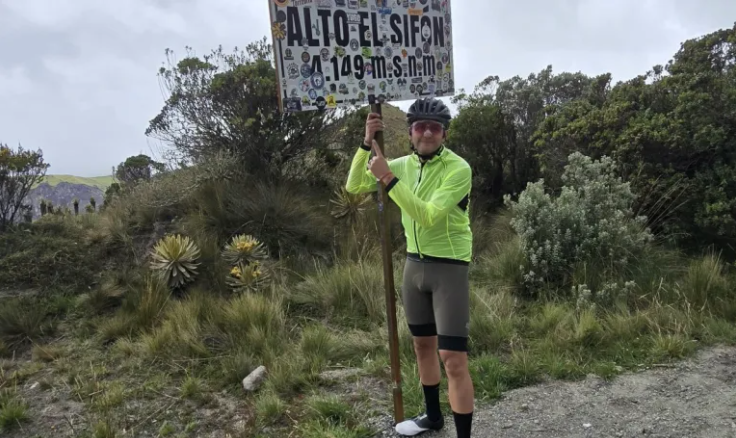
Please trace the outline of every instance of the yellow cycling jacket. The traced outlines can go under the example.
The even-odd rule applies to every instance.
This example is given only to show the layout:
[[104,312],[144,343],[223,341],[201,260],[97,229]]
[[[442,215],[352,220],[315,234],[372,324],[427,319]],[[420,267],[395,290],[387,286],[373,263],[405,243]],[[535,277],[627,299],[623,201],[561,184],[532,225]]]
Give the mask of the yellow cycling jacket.
[[[415,154],[387,161],[395,177],[387,186],[388,195],[401,209],[403,227],[406,235],[408,255],[423,259],[465,264],[471,262],[472,250],[472,233],[470,228],[469,213],[472,171],[468,163],[462,158],[447,148],[442,146],[434,157],[424,162]],[[362,144],[353,158],[345,189],[352,194],[367,193],[377,190],[376,177],[366,168],[371,155],[370,148]]]

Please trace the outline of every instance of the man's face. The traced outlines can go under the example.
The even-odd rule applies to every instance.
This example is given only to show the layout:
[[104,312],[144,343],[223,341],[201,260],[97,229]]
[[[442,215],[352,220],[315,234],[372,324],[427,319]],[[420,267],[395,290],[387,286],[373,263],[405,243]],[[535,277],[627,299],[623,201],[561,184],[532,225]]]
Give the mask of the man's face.
[[421,120],[414,122],[411,126],[411,142],[419,154],[426,155],[433,153],[440,147],[444,139],[444,129],[443,125],[437,122],[429,120]]

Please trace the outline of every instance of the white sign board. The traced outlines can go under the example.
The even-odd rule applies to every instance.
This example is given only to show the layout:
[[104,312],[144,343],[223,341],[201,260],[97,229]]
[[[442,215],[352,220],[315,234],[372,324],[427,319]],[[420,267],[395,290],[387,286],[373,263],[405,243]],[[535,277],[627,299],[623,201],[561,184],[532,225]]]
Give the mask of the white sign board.
[[283,111],[321,110],[376,102],[410,100],[426,96],[448,96],[454,94],[452,27],[450,0],[268,0],[278,79],[281,107]]

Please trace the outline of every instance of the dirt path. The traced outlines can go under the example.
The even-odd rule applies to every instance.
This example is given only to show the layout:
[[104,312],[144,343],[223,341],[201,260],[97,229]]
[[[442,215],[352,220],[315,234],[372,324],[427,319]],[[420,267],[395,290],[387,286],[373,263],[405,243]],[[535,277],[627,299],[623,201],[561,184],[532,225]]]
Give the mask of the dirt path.
[[[693,359],[665,367],[619,376],[608,383],[593,376],[578,382],[555,382],[509,391],[495,405],[478,407],[474,421],[474,437],[523,438],[621,437],[674,438],[678,437],[736,438],[736,348],[720,347],[703,351]],[[443,432],[422,434],[422,438],[456,438],[452,417],[448,417]],[[381,436],[399,436],[388,428]]]
[[[635,438],[736,438],[736,346],[703,349],[694,359],[635,373],[627,373],[607,382],[592,376],[577,382],[554,381],[506,392],[501,399],[490,405],[478,405],[475,416],[473,436],[479,438]],[[238,424],[244,419],[238,409],[238,400],[215,394],[216,402],[206,408],[181,401],[160,399],[132,400],[112,409],[125,417],[128,424],[144,425],[131,436],[158,436],[158,430],[165,421],[177,425],[176,430],[183,430],[185,417],[199,426],[195,436],[206,438],[240,437]],[[24,423],[22,428],[6,434],[9,438],[66,437],[81,436],[77,432],[90,426],[87,409],[72,393],[70,385],[59,383],[63,375],[55,376],[49,370],[35,374],[18,389],[30,405],[30,423]],[[342,395],[359,390],[367,390],[387,402],[385,383],[361,378],[350,383],[344,381],[334,389]],[[390,424],[390,417],[375,418],[371,424],[381,430],[375,437],[397,437]],[[423,434],[420,438],[455,438],[453,419],[448,415],[443,432]],[[265,432],[263,436],[285,437],[282,433]],[[53,386],[44,390],[39,382],[49,382]],[[28,367],[33,365],[28,357],[20,361]],[[381,402],[381,411],[388,412],[390,408]],[[150,422],[153,412],[157,417]]]

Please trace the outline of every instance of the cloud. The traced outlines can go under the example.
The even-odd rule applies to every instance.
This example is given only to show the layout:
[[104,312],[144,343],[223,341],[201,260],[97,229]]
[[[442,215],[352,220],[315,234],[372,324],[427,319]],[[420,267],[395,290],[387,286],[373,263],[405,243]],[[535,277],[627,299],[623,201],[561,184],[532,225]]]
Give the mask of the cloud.
[[0,96],[22,96],[33,91],[33,83],[29,76],[26,68],[18,64],[7,69],[0,68]]
[[[221,45],[228,51],[269,35],[268,3],[264,0],[130,0],[123,2],[102,2],[95,0],[0,0],[0,142],[42,149],[53,173],[68,173],[85,176],[109,174],[110,168],[134,153],[150,153],[153,141],[143,135],[149,120],[159,112],[164,100],[156,74],[163,61],[166,47],[181,55],[187,45],[202,55]],[[588,74],[613,73],[615,80],[623,80],[667,62],[683,40],[733,25],[736,3],[728,0],[617,0],[563,0],[467,1],[454,0],[452,7],[454,25],[456,84],[469,90],[488,75],[525,76],[552,64],[556,71],[582,71]]]

